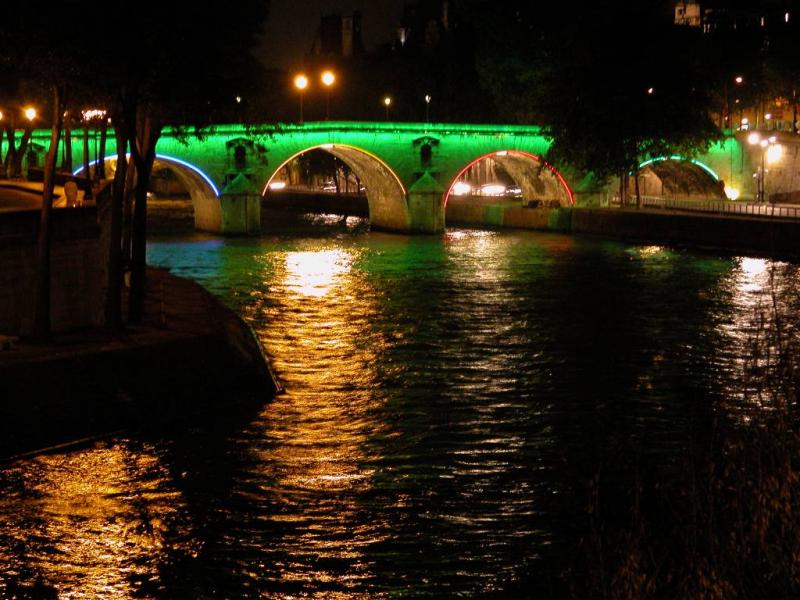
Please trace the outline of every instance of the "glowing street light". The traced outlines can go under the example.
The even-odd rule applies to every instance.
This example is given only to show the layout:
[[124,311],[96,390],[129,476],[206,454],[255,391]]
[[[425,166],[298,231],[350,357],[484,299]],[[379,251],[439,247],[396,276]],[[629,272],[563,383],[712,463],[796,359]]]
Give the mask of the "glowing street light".
[[392,103],[392,98],[389,96],[385,96],[383,100],[383,103],[385,107],[386,119],[388,122],[389,118],[389,113],[390,107]]
[[743,83],[744,79],[742,76],[736,76],[734,80],[736,84],[740,85]]
[[26,118],[31,122],[36,119],[37,115],[37,111],[35,108],[31,107],[26,107],[23,112]]
[[297,74],[294,79],[294,84],[295,88],[299,91],[300,99],[300,124],[302,124],[304,120],[303,115],[303,105],[304,95],[305,91],[308,86],[309,82],[307,77],[303,74]]
[[334,73],[329,70],[325,70],[321,76],[321,80],[326,89],[326,120],[330,120],[330,89],[335,82],[336,78]]
[[426,94],[424,98],[424,99],[426,103],[426,123],[429,123],[430,120],[429,115],[429,110],[431,99],[432,99],[430,94]]
[[748,143],[753,146],[759,146],[761,150],[760,166],[756,174],[757,180],[757,202],[762,203],[765,201],[765,196],[766,164],[771,165],[777,163],[783,157],[783,147],[777,143],[777,137],[773,135],[762,139],[759,133],[755,132],[749,135],[747,139]]

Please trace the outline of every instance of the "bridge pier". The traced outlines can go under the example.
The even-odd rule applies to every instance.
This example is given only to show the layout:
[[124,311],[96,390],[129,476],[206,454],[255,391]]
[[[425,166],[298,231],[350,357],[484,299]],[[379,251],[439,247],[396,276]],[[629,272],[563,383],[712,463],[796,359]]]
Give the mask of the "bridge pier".
[[445,229],[445,208],[442,200],[445,190],[433,176],[427,171],[408,189],[407,200],[409,215],[409,232],[414,233],[442,233]]
[[221,227],[219,233],[230,235],[258,235],[261,230],[261,198],[259,193],[245,175],[239,174],[229,185],[224,188],[219,198],[221,209]]

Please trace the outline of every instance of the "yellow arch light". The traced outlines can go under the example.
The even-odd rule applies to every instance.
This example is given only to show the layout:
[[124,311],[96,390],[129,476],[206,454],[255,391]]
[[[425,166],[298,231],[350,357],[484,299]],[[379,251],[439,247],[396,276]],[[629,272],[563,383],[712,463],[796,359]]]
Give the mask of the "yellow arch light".
[[780,144],[772,144],[767,148],[766,159],[767,163],[771,165],[776,163],[780,161],[783,155],[783,146]]
[[453,195],[458,196],[462,196],[470,194],[472,192],[472,188],[470,184],[463,181],[458,181],[453,185],[452,190]]
[[26,118],[30,121],[33,121],[37,116],[37,110],[32,107],[28,107],[24,109],[24,114]]
[[335,82],[336,78],[334,73],[329,70],[325,70],[321,76],[321,80],[324,85],[328,87],[332,86]]
[[724,193],[729,200],[734,201],[738,199],[740,195],[740,191],[737,189],[732,187],[726,186],[724,189]]

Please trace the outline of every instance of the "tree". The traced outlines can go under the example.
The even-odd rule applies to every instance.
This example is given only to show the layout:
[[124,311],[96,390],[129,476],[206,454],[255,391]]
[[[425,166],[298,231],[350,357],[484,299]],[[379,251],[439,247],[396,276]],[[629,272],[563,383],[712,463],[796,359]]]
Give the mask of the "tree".
[[[241,0],[222,9],[215,5],[179,0],[167,3],[150,0],[120,0],[110,3],[93,0],[65,0],[55,5],[41,0],[12,4],[4,14],[4,26],[0,31],[0,74],[17,86],[30,81],[37,89],[53,89],[53,131],[45,174],[37,280],[36,325],[37,337],[49,337],[49,238],[53,175],[67,96],[77,96],[93,107],[104,107],[111,116],[117,141],[119,174],[112,198],[109,279],[106,318],[114,327],[120,323],[119,302],[122,200],[125,196],[125,150],[129,145],[136,170],[136,205],[132,257],[131,321],[142,318],[145,284],[146,193],[158,138],[165,124],[183,127],[187,134],[200,131],[234,103],[235,90],[247,74],[244,67],[254,64],[247,57],[266,11],[267,0]],[[13,172],[17,172],[30,132],[24,134],[20,148],[15,143],[13,123],[4,122],[11,147],[7,160]],[[110,52],[97,52],[97,35],[108,31],[115,32]],[[65,33],[64,22],[72,25]]]
[[[50,308],[50,281],[51,219],[55,172],[69,82],[76,72],[81,41],[60,35],[59,27],[67,16],[62,5],[46,11],[46,3],[34,0],[16,6],[6,14],[7,26],[0,38],[0,55],[7,57],[6,68],[18,82],[26,82],[32,89],[51,90],[51,137],[45,165],[40,224],[37,238],[36,279],[34,309],[33,338],[39,342],[46,342],[51,336]],[[27,123],[19,149],[14,147],[14,121],[6,130],[10,146],[7,176],[19,176],[23,156],[33,128],[33,116],[28,116]],[[44,14],[48,14],[49,19],[39,19]]]
[[253,65],[248,54],[255,41],[268,4],[263,0],[241,0],[220,10],[217,5],[180,0],[173,2],[120,0],[110,7],[91,11],[104,27],[116,32],[126,43],[119,45],[106,61],[99,57],[95,70],[102,75],[103,87],[116,104],[112,111],[117,117],[115,125],[123,128],[125,137],[129,142],[136,175],[131,252],[131,287],[129,303],[129,321],[141,321],[144,307],[146,264],[146,195],[158,140],[166,124],[183,127],[187,135],[198,134],[219,115],[230,114],[243,79],[250,75],[244,69]]
[[487,2],[470,2],[473,15],[494,15],[492,24],[483,28],[478,61],[484,87],[493,95],[497,114],[501,119],[541,124],[553,139],[548,158],[553,162],[569,164],[602,180],[617,174],[627,190],[627,179],[645,157],[676,153],[689,154],[703,150],[721,134],[710,118],[709,84],[693,51],[700,42],[700,32],[673,26],[669,3],[630,3],[622,0],[587,5],[570,1],[541,6],[511,1],[488,13]]

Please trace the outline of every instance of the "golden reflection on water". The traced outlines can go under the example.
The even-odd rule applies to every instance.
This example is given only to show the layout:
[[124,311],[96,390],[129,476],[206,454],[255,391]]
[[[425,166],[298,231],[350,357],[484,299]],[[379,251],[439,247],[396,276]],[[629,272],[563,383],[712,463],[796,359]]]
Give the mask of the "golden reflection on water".
[[328,250],[286,252],[285,261],[286,276],[283,284],[287,291],[293,292],[302,296],[324,296],[332,290],[339,277],[349,272],[352,267],[353,256],[345,251],[338,249]]
[[641,257],[644,258],[656,257],[662,254],[665,250],[664,246],[654,245],[644,246],[638,247],[638,252]]
[[[155,578],[168,520],[182,505],[181,499],[176,492],[163,492],[156,488],[163,482],[157,457],[143,450],[132,454],[117,445],[89,449],[62,455],[43,456],[15,465],[15,470],[25,474],[20,491],[0,498],[0,512],[6,517],[3,534],[17,541],[16,548],[23,551],[0,557],[8,572],[19,576],[22,569],[29,570],[44,582],[56,586],[60,598],[133,597],[137,589],[134,581]],[[29,584],[24,574],[20,577],[22,584]]]
[[[269,404],[260,423],[270,444],[256,451],[257,461],[271,482],[270,491],[280,498],[285,510],[264,516],[282,531],[281,545],[295,562],[285,567],[280,577],[285,581],[333,582],[348,587],[371,577],[365,548],[386,538],[379,523],[364,525],[358,516],[365,509],[357,503],[359,495],[372,489],[374,469],[366,465],[380,457],[371,455],[366,443],[388,429],[380,417],[384,401],[381,392],[373,384],[377,377],[375,367],[388,342],[372,323],[379,316],[378,295],[354,265],[359,260],[359,250],[324,247],[275,253],[269,257],[280,279],[270,287],[270,303],[256,296],[258,321],[270,325],[258,331],[288,392]],[[350,566],[342,570],[341,561]],[[350,593],[340,597],[357,597]]]
[[728,391],[730,397],[737,399],[736,409],[743,424],[751,421],[747,411],[762,411],[770,406],[774,399],[765,385],[769,380],[768,372],[775,366],[774,361],[779,359],[780,351],[775,345],[779,314],[790,314],[794,310],[787,306],[780,306],[783,302],[780,298],[786,294],[781,289],[786,282],[780,270],[786,267],[786,263],[760,258],[740,257],[722,284],[731,296],[733,311],[729,305],[726,310],[727,318],[719,322],[719,332],[728,340],[720,347],[739,350],[732,361],[736,368],[731,377],[721,382]]

